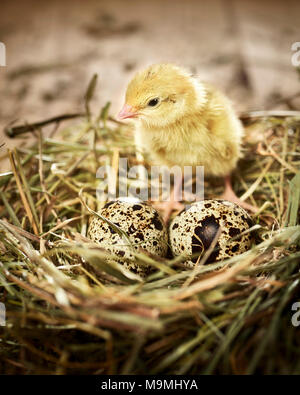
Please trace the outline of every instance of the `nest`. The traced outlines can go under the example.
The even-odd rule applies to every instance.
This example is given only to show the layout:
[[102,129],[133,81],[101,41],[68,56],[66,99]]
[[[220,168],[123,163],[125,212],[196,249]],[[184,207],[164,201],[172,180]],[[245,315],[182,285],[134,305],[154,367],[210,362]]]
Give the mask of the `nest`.
[[[12,171],[0,176],[0,301],[6,306],[6,326],[0,327],[0,372],[7,374],[222,374],[300,374],[300,331],[292,322],[292,306],[299,298],[300,285],[299,218],[300,186],[299,116],[272,116],[262,113],[245,119],[246,129],[245,155],[234,176],[234,188],[238,195],[260,208],[254,217],[257,242],[251,250],[225,261],[196,265],[192,271],[182,265],[182,257],[158,259],[142,251],[135,253],[138,263],[152,266],[154,270],[144,279],[130,272],[119,263],[107,258],[108,253],[86,238],[88,224],[93,211],[97,212],[104,203],[97,200],[96,191],[99,181],[95,176],[97,168],[104,164],[114,164],[117,156],[127,157],[130,163],[136,163],[136,154],[130,130],[114,121],[108,114],[109,104],[95,117],[89,111],[91,85],[86,96],[86,112],[65,128],[60,116],[50,138],[43,137],[42,128],[46,123],[25,126],[16,133],[31,132],[36,138],[30,148],[19,148],[1,155],[10,159]],[[206,198],[215,198],[223,189],[216,179],[206,183]]]

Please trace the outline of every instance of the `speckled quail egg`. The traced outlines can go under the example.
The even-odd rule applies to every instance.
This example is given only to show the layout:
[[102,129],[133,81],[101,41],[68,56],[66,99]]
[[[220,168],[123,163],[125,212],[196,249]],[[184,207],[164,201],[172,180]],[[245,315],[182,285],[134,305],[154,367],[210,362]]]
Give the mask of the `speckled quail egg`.
[[108,223],[98,217],[93,217],[88,230],[88,237],[92,240],[111,253],[117,261],[133,272],[138,274],[143,277],[147,275],[153,269],[149,266],[141,265],[137,263],[133,253],[133,249],[137,250],[141,248],[150,253],[156,255],[163,257],[166,255],[168,246],[168,237],[167,230],[162,219],[157,211],[152,207],[146,203],[134,198],[124,198],[106,203],[99,213],[116,225],[128,235],[131,245]]
[[[250,232],[240,236],[240,234],[247,230],[252,226],[252,222],[251,218],[245,210],[236,204],[223,200],[203,200],[192,204],[179,213],[170,224],[169,233],[171,249],[174,256],[183,255],[187,256],[186,266],[193,267],[195,263],[205,252],[210,246],[221,226],[221,232],[215,247],[215,248],[205,263],[222,260],[247,251],[251,246],[253,238]],[[191,257],[195,254],[199,256],[193,257]]]

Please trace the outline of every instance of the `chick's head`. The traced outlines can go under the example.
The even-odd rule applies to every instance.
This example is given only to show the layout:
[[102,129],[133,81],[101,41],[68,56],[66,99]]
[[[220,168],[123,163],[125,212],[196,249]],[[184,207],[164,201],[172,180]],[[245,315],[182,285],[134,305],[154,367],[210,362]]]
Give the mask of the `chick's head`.
[[120,112],[118,117],[123,120],[130,118],[134,121],[140,121],[154,127],[164,127],[171,124],[197,110],[205,101],[205,90],[199,83],[184,70],[171,64],[157,64],[149,67],[143,71],[137,73],[128,85],[124,107]]

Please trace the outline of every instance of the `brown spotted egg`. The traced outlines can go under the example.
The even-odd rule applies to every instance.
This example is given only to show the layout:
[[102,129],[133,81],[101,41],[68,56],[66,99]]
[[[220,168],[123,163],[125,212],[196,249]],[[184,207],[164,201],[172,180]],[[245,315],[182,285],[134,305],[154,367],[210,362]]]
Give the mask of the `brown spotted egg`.
[[[183,255],[192,258],[186,261],[185,265],[189,267],[193,267],[195,263],[200,258],[209,247],[214,239],[221,226],[221,232],[214,250],[213,250],[206,263],[222,260],[247,251],[251,246],[253,238],[250,232],[243,235],[239,235],[246,231],[252,226],[252,222],[251,218],[245,210],[236,204],[223,200],[203,200],[192,204],[177,215],[171,223],[169,229],[170,245],[174,256]],[[194,257],[191,256],[198,255]]]
[[167,231],[162,219],[157,211],[152,207],[146,203],[134,198],[124,198],[106,203],[99,213],[117,226],[126,233],[131,244],[123,237],[107,222],[96,216],[94,216],[89,226],[88,233],[89,238],[111,253],[118,262],[123,264],[128,269],[142,276],[146,275],[151,271],[151,267],[139,265],[136,261],[134,255],[134,250],[142,249],[152,254],[164,257],[167,252],[168,238]]

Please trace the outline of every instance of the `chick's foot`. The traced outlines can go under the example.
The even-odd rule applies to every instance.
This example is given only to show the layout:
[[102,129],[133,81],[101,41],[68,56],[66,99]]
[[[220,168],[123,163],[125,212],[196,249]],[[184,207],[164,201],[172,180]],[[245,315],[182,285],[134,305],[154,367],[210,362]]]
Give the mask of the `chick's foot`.
[[186,206],[178,201],[170,200],[172,201],[159,202],[155,204],[155,208],[162,212],[162,216],[165,223],[169,223],[168,222],[173,211],[182,211],[185,207]]
[[220,196],[221,199],[226,200],[232,202],[253,213],[254,213],[258,212],[258,208],[243,201],[236,195],[232,188],[231,180],[230,176],[226,176],[228,177],[225,177],[225,189],[224,193]]

